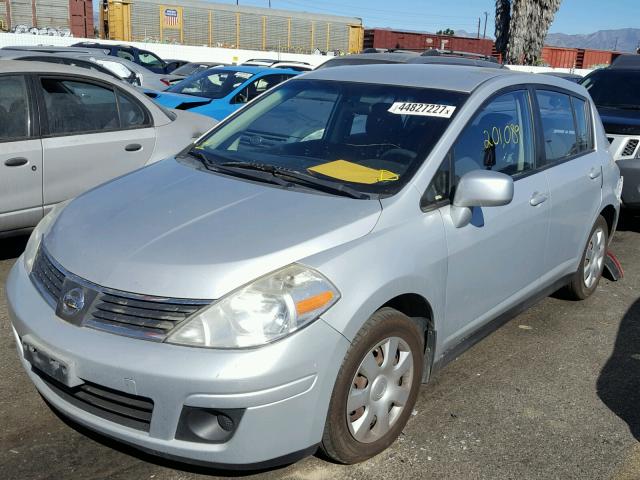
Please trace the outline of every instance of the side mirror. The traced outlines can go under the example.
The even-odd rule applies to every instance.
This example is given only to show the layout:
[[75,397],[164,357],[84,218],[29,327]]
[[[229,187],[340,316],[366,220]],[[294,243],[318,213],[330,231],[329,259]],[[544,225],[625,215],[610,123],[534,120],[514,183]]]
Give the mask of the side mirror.
[[454,225],[458,228],[465,226],[472,220],[472,207],[491,207],[507,205],[512,201],[514,192],[514,186],[513,179],[509,176],[501,173],[488,170],[475,170],[463,175],[458,184],[450,211]]

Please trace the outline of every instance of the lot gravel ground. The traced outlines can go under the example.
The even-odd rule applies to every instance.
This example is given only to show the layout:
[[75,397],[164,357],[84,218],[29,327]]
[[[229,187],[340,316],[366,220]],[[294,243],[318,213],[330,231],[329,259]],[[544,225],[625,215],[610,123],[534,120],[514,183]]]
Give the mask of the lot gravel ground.
[[284,468],[248,474],[207,470],[159,460],[93,435],[86,437],[49,410],[19,365],[4,300],[4,280],[27,240],[22,238],[0,241],[0,436],[0,477],[4,479],[210,479],[240,476],[254,479],[418,479],[603,479],[628,480],[640,478],[640,298],[640,218],[625,213],[612,247],[625,268],[626,276],[622,282],[603,281],[596,294],[585,302],[572,302],[550,297],[516,318],[464,354],[439,373],[430,385],[423,387],[414,414],[398,442],[380,456],[356,466],[337,466],[314,456]]

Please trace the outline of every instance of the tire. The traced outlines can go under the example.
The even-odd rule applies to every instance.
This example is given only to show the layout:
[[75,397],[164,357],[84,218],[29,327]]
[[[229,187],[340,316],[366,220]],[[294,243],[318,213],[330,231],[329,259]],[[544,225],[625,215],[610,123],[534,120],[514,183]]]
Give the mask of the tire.
[[[325,455],[334,461],[345,464],[354,464],[375,456],[394,442],[405,426],[411,414],[419,391],[424,363],[423,333],[410,318],[391,308],[383,308],[375,313],[364,325],[358,333],[344,359],[335,383],[321,444],[321,448]],[[388,351],[394,351],[393,357],[383,354]],[[386,363],[388,358],[393,358],[392,363]],[[349,397],[353,399],[347,407]]]
[[578,270],[574,275],[567,287],[567,291],[571,298],[577,300],[584,300],[594,293],[599,283],[604,267],[605,260],[607,252],[608,238],[608,225],[603,217],[599,216],[594,225],[589,235],[589,238],[583,252]]

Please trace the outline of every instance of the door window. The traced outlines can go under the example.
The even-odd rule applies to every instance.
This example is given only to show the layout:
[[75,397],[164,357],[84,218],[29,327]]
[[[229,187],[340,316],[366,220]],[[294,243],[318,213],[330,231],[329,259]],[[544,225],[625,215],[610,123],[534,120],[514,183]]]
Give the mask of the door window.
[[256,80],[251,83],[238,94],[234,103],[245,103],[252,100],[258,96],[282,82],[290,77],[286,75],[267,75]]
[[120,49],[118,50],[117,51],[117,56],[124,59],[134,62],[135,62],[135,58],[133,54],[125,50]]
[[571,102],[569,95],[551,91],[537,90],[537,97],[540,110],[545,147],[546,159],[547,164],[553,163],[557,161],[561,161],[578,153],[579,149]]
[[164,68],[164,62],[160,58],[149,52],[140,51],[138,55],[139,59],[141,65],[147,68]]
[[27,98],[28,98],[27,89],[24,78],[20,76],[0,76],[0,142],[16,140],[25,138],[29,136],[29,114]]
[[454,185],[465,174],[473,170],[482,169],[497,171],[513,176],[521,175],[534,169],[534,140],[529,95],[527,91],[515,91],[498,96],[476,114],[471,123],[466,126],[453,147],[454,176]]
[[49,78],[42,78],[41,82],[47,114],[49,133],[55,135],[63,135],[119,129],[120,125],[116,96],[112,89],[90,83],[72,80]]

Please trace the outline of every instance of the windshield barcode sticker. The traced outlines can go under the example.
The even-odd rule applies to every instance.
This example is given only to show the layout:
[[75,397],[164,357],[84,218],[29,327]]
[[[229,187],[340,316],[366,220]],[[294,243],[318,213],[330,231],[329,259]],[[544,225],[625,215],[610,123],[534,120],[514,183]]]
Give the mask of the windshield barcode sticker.
[[444,118],[451,118],[457,107],[446,105],[404,102],[395,102],[387,111],[391,113],[401,115],[411,115],[428,116]]

